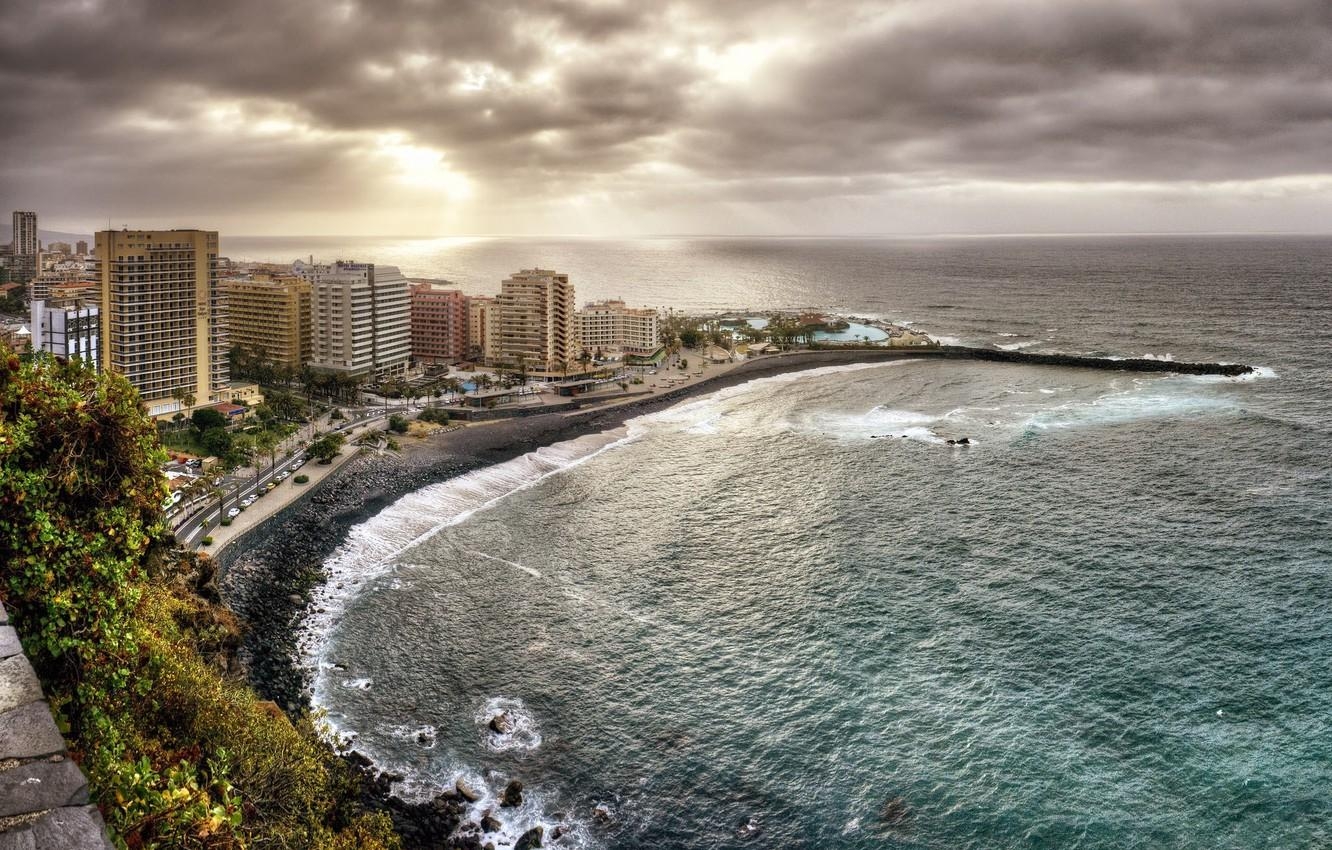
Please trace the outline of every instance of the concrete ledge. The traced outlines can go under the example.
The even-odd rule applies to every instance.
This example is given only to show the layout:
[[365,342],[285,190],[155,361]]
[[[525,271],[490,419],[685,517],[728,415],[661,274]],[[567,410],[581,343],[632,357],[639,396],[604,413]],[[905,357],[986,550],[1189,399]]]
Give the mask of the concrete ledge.
[[27,759],[60,754],[65,751],[65,743],[45,702],[32,702],[0,715],[0,758]]
[[0,818],[68,806],[86,806],[89,802],[86,780],[76,764],[65,757],[57,761],[39,761],[21,764],[0,773]]

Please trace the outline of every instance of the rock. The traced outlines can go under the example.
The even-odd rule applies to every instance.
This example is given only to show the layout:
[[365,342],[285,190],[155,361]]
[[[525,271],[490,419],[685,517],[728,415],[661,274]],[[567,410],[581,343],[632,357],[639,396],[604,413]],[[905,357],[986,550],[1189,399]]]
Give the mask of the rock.
[[467,834],[463,835],[455,835],[450,838],[446,846],[450,850],[482,850],[480,838],[472,834]]
[[538,825],[526,831],[518,840],[515,845],[514,850],[529,850],[529,848],[541,848],[544,834],[544,826]]
[[25,764],[0,772],[0,818],[66,806],[87,805],[89,801],[86,780],[72,760],[63,759],[55,762],[38,761]]
[[489,833],[501,831],[502,826],[501,822],[490,813],[492,812],[488,811],[481,817],[480,826],[483,832]]
[[956,445],[957,441],[953,439],[947,439],[946,442],[947,445]]
[[562,825],[557,825],[552,829],[551,836],[552,840],[557,841],[561,839],[567,832],[567,829]]
[[969,445],[971,441],[970,441],[968,437],[963,437],[957,441],[957,444],[962,445]]
[[912,818],[912,810],[908,803],[900,796],[889,798],[880,809],[880,820],[890,826],[899,826]]
[[496,850],[495,846],[493,842],[488,842],[484,844],[482,850]]
[[522,804],[522,794],[523,786],[521,782],[517,780],[511,780],[504,789],[501,795],[500,803],[501,807],[516,807]]
[[736,830],[736,837],[743,839],[748,839],[754,837],[759,834],[762,830],[756,819],[750,817],[739,825]]
[[298,594],[289,594],[288,600],[293,604],[300,604],[304,602],[303,597]]
[[608,807],[603,804],[597,804],[593,810],[593,820],[601,824],[607,824],[611,822],[611,813]]
[[476,803],[480,798],[480,794],[472,788],[460,777],[456,780],[455,787],[459,795],[469,803]]
[[501,735],[510,733],[513,729],[513,725],[510,717],[507,712],[501,712],[490,719],[488,726],[491,731]]

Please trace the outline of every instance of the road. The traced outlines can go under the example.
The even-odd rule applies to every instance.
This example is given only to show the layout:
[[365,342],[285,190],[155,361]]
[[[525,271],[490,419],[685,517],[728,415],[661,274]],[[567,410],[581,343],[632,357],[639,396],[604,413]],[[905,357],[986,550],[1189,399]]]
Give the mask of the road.
[[[303,445],[287,453],[271,466],[254,475],[224,475],[218,488],[224,493],[219,507],[216,494],[211,492],[195,498],[184,509],[169,517],[179,545],[192,550],[200,547],[202,539],[216,529],[228,510],[239,506],[240,501],[252,494],[265,491],[266,485],[283,472],[294,472],[297,462],[305,458]],[[347,418],[331,430],[344,433],[354,428],[372,424],[376,421],[384,418],[383,410],[350,411]]]

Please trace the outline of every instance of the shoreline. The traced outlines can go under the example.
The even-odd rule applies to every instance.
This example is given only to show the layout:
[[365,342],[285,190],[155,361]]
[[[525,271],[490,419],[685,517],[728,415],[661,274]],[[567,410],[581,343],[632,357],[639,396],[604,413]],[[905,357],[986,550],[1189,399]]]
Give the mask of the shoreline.
[[[292,716],[310,710],[309,684],[297,660],[297,637],[301,622],[315,603],[313,590],[328,579],[323,566],[353,527],[411,491],[519,457],[542,447],[623,426],[627,420],[664,409],[694,397],[766,377],[820,367],[872,362],[978,360],[1032,362],[1018,352],[997,352],[998,357],[973,356],[972,350],[951,347],[926,350],[894,349],[842,349],[793,352],[741,362],[688,384],[645,396],[637,396],[583,409],[475,422],[463,428],[399,439],[403,449],[397,453],[356,450],[303,491],[218,547],[217,566],[223,601],[247,625],[241,655],[249,684],[265,699],[271,699]],[[363,778],[362,800],[391,814],[408,848],[434,846],[459,827],[465,807],[452,789],[425,803],[408,803],[392,793],[394,779],[354,749],[342,751],[329,744]],[[1091,368],[1215,375],[1175,367],[1196,365],[1141,360],[1142,367],[1122,366],[1133,361],[1103,361]],[[1040,355],[1048,365],[1081,366],[1086,358]],[[1252,371],[1248,366],[1233,367],[1238,375]]]

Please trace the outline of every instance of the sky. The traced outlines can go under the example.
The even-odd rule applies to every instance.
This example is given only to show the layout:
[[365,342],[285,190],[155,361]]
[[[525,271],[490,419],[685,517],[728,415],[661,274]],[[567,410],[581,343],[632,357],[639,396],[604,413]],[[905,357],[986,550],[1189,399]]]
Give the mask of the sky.
[[39,211],[43,229],[87,232],[105,227],[203,227],[237,235],[692,234],[794,234],[1259,231],[1332,232],[1332,1],[1316,0],[680,0],[671,3],[600,0],[3,0],[0,33],[0,205]]

